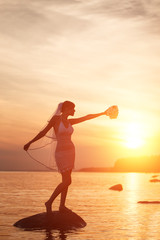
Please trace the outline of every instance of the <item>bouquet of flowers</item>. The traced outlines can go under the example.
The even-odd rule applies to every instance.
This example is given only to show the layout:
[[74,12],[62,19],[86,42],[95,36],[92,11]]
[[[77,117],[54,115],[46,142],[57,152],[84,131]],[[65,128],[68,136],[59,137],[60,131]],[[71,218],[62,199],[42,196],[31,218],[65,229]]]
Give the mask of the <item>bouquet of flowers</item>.
[[114,105],[110,107],[106,110],[106,115],[110,117],[110,119],[116,119],[118,117],[119,109],[118,111],[118,106],[116,105]]

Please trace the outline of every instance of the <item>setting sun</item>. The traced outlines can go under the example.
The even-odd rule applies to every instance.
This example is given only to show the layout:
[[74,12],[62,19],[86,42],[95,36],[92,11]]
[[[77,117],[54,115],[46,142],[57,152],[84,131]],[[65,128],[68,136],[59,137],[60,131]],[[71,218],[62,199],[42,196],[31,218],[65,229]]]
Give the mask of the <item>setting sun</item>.
[[125,141],[125,145],[129,148],[137,148],[141,147],[144,143],[144,133],[142,127],[141,128],[140,124],[136,123],[129,123],[127,129]]

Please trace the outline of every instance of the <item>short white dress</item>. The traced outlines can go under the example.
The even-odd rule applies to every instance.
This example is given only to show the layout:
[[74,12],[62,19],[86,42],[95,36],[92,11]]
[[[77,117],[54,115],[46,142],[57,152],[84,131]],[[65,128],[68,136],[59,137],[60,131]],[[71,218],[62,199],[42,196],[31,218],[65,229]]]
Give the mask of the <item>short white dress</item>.
[[68,127],[66,128],[61,119],[59,126],[58,131],[56,135],[57,140],[57,144],[55,152],[55,158],[58,169],[58,171],[62,173],[73,169],[74,168],[75,156],[75,147],[72,141],[71,140],[71,136],[74,130],[71,124],[69,123]]

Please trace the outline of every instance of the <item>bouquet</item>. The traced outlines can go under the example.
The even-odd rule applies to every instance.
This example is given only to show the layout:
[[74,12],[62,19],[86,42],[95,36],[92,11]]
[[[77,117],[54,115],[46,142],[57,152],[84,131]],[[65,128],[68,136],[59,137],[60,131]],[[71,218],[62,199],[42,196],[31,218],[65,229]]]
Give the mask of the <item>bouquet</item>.
[[118,117],[119,109],[118,111],[118,106],[114,105],[110,107],[106,110],[106,115],[110,117],[110,119],[116,119]]

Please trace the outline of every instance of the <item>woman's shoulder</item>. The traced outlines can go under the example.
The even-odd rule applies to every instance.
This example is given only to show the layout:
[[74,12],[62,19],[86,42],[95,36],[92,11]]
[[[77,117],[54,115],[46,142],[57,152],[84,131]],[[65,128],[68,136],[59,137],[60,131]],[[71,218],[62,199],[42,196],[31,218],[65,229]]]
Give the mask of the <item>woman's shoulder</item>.
[[51,118],[50,122],[51,122],[54,126],[57,122],[58,124],[61,118],[61,116],[59,115],[55,115]]

